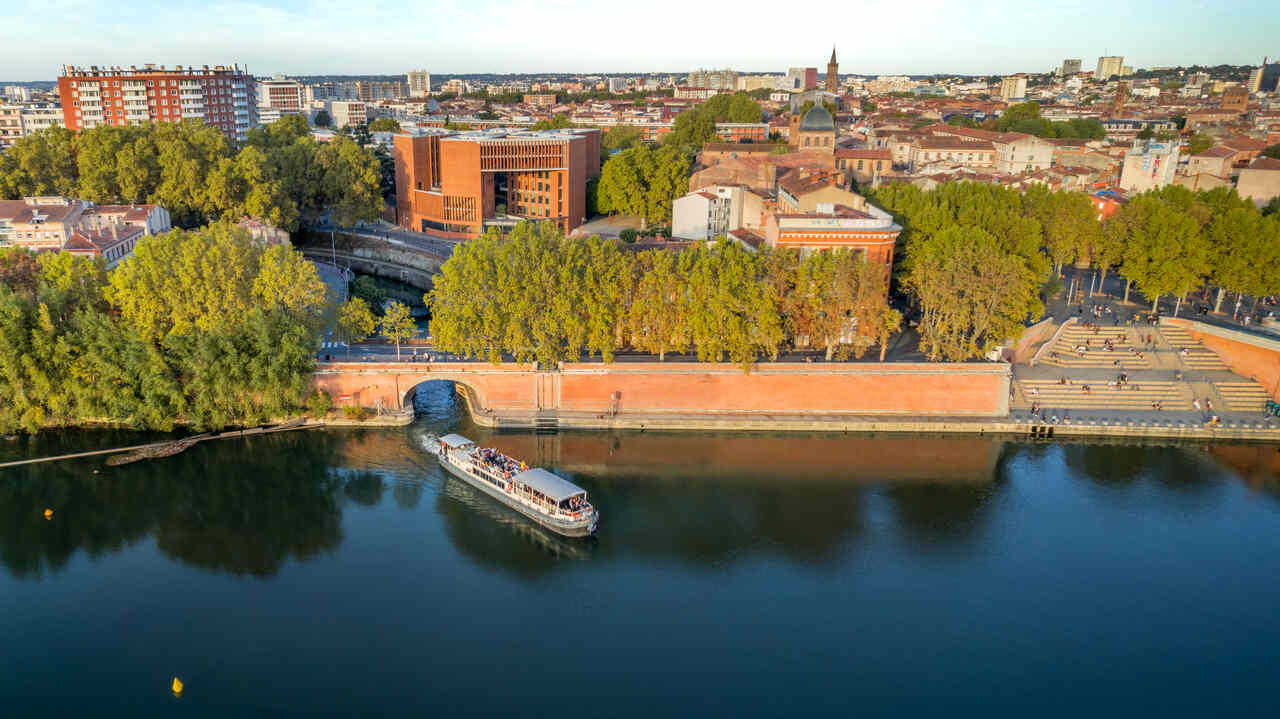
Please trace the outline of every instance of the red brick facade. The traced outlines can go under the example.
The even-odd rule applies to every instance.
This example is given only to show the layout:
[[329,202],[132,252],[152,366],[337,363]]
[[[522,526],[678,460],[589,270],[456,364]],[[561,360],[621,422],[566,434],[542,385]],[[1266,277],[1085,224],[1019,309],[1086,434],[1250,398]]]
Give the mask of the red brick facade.
[[424,135],[395,135],[392,152],[396,168],[397,222],[406,229],[471,237],[482,234],[485,222],[495,218],[497,206],[503,204],[509,217],[555,222],[566,233],[583,223],[586,212],[585,181],[600,174],[600,132],[594,129],[569,130],[536,132],[512,130],[461,133],[438,131]]

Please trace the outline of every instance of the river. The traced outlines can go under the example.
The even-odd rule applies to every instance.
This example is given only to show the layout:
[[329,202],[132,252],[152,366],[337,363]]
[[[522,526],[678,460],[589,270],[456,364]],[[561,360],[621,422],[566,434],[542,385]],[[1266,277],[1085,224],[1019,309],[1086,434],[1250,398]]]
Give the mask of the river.
[[[172,458],[110,469],[100,457],[0,471],[0,713],[6,716],[644,716],[886,716],[1264,715],[1272,710],[1280,675],[1274,656],[1280,641],[1280,454],[1274,446],[1155,446],[1010,442],[987,438],[659,433],[496,434],[472,426],[448,384],[436,382],[418,392],[419,420],[399,429],[310,431],[203,444]],[[551,466],[587,489],[603,514],[598,538],[573,542],[551,536],[442,472],[424,445],[449,430]],[[76,431],[0,442],[0,460],[133,443],[136,433]],[[180,697],[169,692],[174,675],[187,685]]]

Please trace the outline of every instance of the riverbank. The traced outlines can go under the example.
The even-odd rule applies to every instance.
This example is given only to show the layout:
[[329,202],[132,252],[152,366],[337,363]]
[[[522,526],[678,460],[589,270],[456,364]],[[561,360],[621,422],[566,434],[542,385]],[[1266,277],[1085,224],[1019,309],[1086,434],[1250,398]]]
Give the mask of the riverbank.
[[1233,421],[1211,427],[1183,417],[1138,421],[1097,417],[1068,419],[1052,422],[1027,417],[991,418],[910,418],[823,414],[791,414],[724,412],[688,413],[597,413],[575,412],[499,413],[476,409],[479,405],[469,388],[458,383],[457,390],[475,424],[496,429],[573,430],[625,430],[807,432],[993,435],[1044,437],[1152,438],[1203,441],[1256,441],[1280,443],[1280,426],[1264,421]]

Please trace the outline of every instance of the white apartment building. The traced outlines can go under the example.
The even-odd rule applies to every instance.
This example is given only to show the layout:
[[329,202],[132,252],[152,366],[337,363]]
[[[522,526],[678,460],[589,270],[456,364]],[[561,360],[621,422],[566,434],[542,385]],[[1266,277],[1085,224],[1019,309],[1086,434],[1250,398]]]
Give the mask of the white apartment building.
[[1122,56],[1103,56],[1098,58],[1097,65],[1094,76],[1095,80],[1099,80],[1106,81],[1109,77],[1123,75],[1123,71],[1124,67],[1123,63],[1124,59]]
[[431,74],[425,70],[409,71],[406,75],[406,81],[408,92],[410,97],[423,97],[427,95],[431,92]]
[[330,101],[324,104],[333,120],[334,127],[340,128],[367,124],[368,120],[366,103],[355,101]]
[[1176,142],[1159,142],[1137,140],[1125,155],[1121,174],[1120,185],[1122,189],[1137,193],[1160,188],[1173,182],[1178,163],[1180,145]]

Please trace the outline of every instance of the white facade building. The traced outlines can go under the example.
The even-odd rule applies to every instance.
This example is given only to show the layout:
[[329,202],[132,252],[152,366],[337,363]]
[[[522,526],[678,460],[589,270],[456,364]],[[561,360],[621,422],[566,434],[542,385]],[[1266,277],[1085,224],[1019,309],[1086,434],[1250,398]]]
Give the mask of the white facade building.
[[1136,140],[1131,148],[1125,155],[1120,182],[1121,189],[1138,193],[1165,186],[1173,182],[1178,163],[1179,147],[1178,142],[1161,142]]
[[431,92],[431,74],[425,70],[416,70],[407,72],[406,81],[408,92],[410,97],[424,97]]

